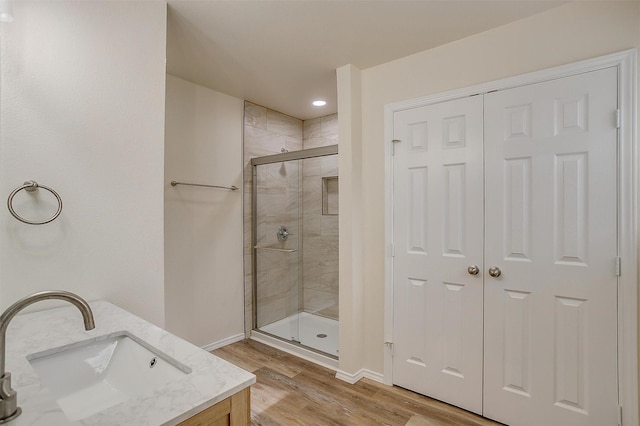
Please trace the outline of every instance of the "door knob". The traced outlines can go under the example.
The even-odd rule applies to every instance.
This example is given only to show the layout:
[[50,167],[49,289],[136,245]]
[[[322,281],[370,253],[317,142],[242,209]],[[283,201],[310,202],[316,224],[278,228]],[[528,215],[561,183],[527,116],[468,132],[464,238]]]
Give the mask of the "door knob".
[[472,275],[476,275],[479,273],[479,269],[478,266],[474,265],[472,265],[467,268],[467,270],[468,274]]
[[488,271],[490,276],[496,278],[500,276],[501,276],[501,269],[496,266],[492,266]]

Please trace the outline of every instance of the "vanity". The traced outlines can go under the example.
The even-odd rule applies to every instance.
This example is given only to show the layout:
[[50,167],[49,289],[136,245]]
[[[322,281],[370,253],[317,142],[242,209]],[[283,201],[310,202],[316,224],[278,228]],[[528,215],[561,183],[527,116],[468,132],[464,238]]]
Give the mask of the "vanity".
[[239,392],[207,409],[180,423],[179,426],[231,426],[250,425],[250,387]]
[[95,329],[85,332],[80,311],[71,306],[18,315],[11,322],[6,334],[6,371],[10,373],[22,414],[5,424],[13,426],[65,426],[69,425],[114,426],[131,425],[142,426],[179,425],[183,426],[250,425],[250,387],[256,380],[255,376],[106,301],[89,302],[95,321]]

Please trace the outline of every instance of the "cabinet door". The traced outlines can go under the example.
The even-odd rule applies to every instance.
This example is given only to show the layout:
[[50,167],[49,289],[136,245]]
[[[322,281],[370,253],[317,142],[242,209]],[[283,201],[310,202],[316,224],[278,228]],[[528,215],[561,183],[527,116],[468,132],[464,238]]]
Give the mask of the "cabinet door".
[[489,94],[485,98],[485,127],[486,231],[485,271],[493,265],[502,271],[499,277],[485,276],[484,415],[513,426],[524,425],[600,426],[617,424],[617,279],[615,270],[617,251],[616,145],[617,69],[612,68]]
[[[395,384],[478,413],[482,412],[482,271],[483,252],[482,99],[481,95],[396,113],[394,117],[394,138],[402,141],[395,144],[393,219],[395,255],[394,260],[394,342],[393,379]],[[468,274],[468,267],[476,265],[481,272],[477,275]]]

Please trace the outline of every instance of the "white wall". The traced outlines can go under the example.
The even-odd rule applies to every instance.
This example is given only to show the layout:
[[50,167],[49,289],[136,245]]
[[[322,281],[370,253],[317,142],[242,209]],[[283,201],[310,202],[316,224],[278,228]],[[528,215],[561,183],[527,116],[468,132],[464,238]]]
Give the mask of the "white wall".
[[[341,369],[343,358],[350,360],[348,367],[352,372],[362,368],[382,374],[384,347],[384,214],[385,210],[384,143],[390,142],[384,140],[384,104],[424,96],[577,61],[635,47],[640,47],[640,3],[636,1],[606,2],[589,2],[574,2],[484,33],[375,67],[362,70],[362,173],[358,178],[357,165],[341,160],[340,166],[341,234],[340,294],[343,307],[343,295],[362,295],[363,317],[360,329],[356,320],[351,323],[357,328],[349,329],[341,324],[340,334]],[[342,262],[346,255],[343,251],[343,240],[357,237],[359,225],[363,227],[360,240],[353,240],[352,250],[362,246],[362,264],[347,268]],[[353,191],[358,188],[346,186],[347,178],[362,180],[362,223],[344,220],[357,208]],[[355,365],[351,362],[358,353],[364,354]],[[343,153],[343,128],[341,124],[341,157]],[[354,199],[354,204],[342,204],[343,199]],[[339,88],[339,97],[351,88]],[[356,269],[363,270],[360,278],[353,273]],[[349,303],[359,309],[358,300]],[[341,312],[341,323],[348,317]],[[342,123],[343,112],[340,108],[339,115]],[[356,346],[362,341],[362,349]]]
[[199,346],[210,347],[229,339],[244,338],[243,317],[244,306],[243,269],[242,190],[230,191],[219,189],[169,185],[170,180],[218,185],[242,187],[242,155],[243,101],[172,76],[168,74],[166,104],[165,186],[165,263],[166,329]]
[[[1,61],[0,136],[0,196],[4,198],[25,180],[33,179],[58,191],[64,200],[64,209],[57,221],[41,226],[25,225],[12,218],[4,206],[0,212],[0,310],[20,297],[42,289],[63,289],[73,291],[88,299],[106,299],[158,325],[164,324],[163,255],[163,166],[166,28],[166,4],[159,2],[119,2],[107,1],[37,2],[17,1],[14,8],[15,22],[0,25]],[[22,191],[16,198],[16,209],[26,217],[41,219],[51,215],[55,208],[49,195],[40,189],[35,197]]]

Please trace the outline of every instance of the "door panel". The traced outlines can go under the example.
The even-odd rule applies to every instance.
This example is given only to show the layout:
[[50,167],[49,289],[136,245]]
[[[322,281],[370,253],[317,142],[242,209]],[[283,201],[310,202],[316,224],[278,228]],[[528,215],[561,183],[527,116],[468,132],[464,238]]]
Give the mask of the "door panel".
[[615,112],[617,105],[617,70],[612,68],[543,83],[487,94],[485,98],[485,173],[486,189],[485,256],[487,268],[496,265],[503,272],[498,278],[485,276],[484,415],[511,425],[611,425],[617,422],[617,285],[615,263],[617,252],[616,229],[616,141]]
[[[618,390],[617,355],[617,278],[615,272],[617,249],[617,132],[614,119],[617,105],[617,69],[613,68],[400,112],[394,115],[395,156],[394,161],[394,344],[393,371],[394,383],[514,426],[597,426],[617,424]],[[477,276],[466,273],[469,265],[477,265],[481,271]]]
[[482,277],[467,274],[468,266],[475,264],[482,270],[482,243],[483,221],[482,198],[482,97],[473,97],[396,113],[394,117],[394,138],[402,141],[395,146],[394,169],[394,241],[395,247],[394,270],[394,383],[478,413],[482,411]]

